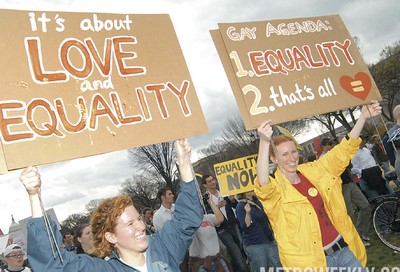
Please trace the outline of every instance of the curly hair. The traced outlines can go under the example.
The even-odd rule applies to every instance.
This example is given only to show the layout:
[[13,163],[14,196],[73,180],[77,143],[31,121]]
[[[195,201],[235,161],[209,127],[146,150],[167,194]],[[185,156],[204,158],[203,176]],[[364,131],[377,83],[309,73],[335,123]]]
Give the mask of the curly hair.
[[97,208],[94,212],[91,217],[91,221],[93,237],[93,254],[99,257],[103,258],[110,255],[114,249],[114,245],[105,238],[105,234],[108,232],[115,233],[115,229],[117,222],[121,215],[124,211],[126,207],[133,205],[133,201],[128,195],[123,195],[112,198],[104,200]]

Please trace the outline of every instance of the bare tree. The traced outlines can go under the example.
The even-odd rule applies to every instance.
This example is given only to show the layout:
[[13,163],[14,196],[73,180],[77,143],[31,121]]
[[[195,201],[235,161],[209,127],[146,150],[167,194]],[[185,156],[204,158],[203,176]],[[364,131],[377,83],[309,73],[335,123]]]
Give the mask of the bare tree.
[[162,187],[160,183],[155,181],[150,177],[142,175],[138,175],[140,176],[135,176],[131,179],[126,180],[121,186],[120,193],[123,194],[129,195],[134,201],[135,206],[141,211],[144,207],[155,208],[157,200],[156,198],[157,194],[159,188]]
[[95,200],[91,200],[85,207],[86,211],[89,216],[91,216],[95,210],[98,206],[104,199],[93,199]]
[[222,138],[226,144],[226,149],[232,152],[237,153],[241,157],[257,153],[258,149],[256,141],[258,135],[256,130],[250,130],[246,131],[244,124],[240,116],[236,115],[228,120],[225,124],[222,134]]
[[[222,133],[222,138],[220,139],[213,140],[209,146],[197,152],[204,158],[195,163],[194,167],[197,172],[204,174],[213,172],[213,165],[222,162],[246,156],[257,154],[258,150],[258,135],[257,130],[246,130],[243,122],[240,116],[237,115],[229,119],[225,124]],[[302,128],[304,131],[304,127],[308,120],[301,120],[286,123],[284,125],[289,131],[295,129],[298,133]]]
[[151,172],[155,172],[155,179],[164,181],[164,186],[167,186],[171,188],[174,194],[176,194],[178,190],[179,184],[179,178],[177,177],[176,166],[176,158],[174,150],[174,142],[164,142],[160,143],[136,148],[132,148],[128,150],[128,157],[131,163],[135,168],[139,169],[140,173]]
[[197,173],[205,174],[209,174],[213,173],[214,169],[213,170],[213,165],[221,162],[229,160],[229,156],[228,155],[226,142],[221,139],[214,139],[210,144],[210,145],[205,148],[198,150],[198,154],[204,158],[194,163],[193,166]]
[[339,110],[335,112],[332,112],[324,114],[317,115],[307,118],[308,120],[317,122],[319,123],[329,131],[333,138],[337,137],[336,136],[336,132],[335,128],[336,126],[336,122],[338,122],[348,131],[350,131],[352,127],[351,123],[355,123],[356,119],[354,115],[355,111],[358,110],[358,107],[352,107],[354,108],[350,108],[343,110]]
[[77,228],[78,227],[84,224],[85,224],[89,223],[90,219],[91,218],[87,215],[89,214],[82,213],[80,214],[73,214],[67,217],[61,224],[61,232],[63,233],[67,232],[74,233]]

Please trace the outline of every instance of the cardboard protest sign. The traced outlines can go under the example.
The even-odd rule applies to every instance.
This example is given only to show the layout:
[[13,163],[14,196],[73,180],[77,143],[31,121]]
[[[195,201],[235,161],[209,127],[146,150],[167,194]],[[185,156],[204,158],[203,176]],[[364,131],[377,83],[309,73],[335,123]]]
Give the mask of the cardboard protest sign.
[[0,47],[2,55],[0,66],[0,112],[2,153],[0,171],[15,169],[31,165],[43,164],[183,138],[207,132],[207,128],[197,96],[169,15],[163,14],[152,15],[52,12],[0,10],[0,24],[1,32]]
[[372,100],[381,100],[380,94],[355,44],[341,19],[338,15],[329,16],[239,23],[221,23],[218,30],[212,30],[211,34],[231,85],[247,130],[256,128],[264,121],[271,118],[275,124],[368,103]]
[[250,191],[254,189],[254,183],[256,176],[256,172],[257,154],[248,156],[233,160],[222,162],[214,165],[214,171],[219,184],[220,191],[223,196],[232,195],[245,192]]

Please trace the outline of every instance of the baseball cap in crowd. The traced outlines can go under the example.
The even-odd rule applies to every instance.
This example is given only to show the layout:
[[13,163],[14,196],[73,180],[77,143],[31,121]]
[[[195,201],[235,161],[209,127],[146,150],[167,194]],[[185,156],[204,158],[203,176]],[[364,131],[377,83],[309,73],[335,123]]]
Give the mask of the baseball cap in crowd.
[[329,144],[329,145],[333,145],[334,143],[334,141],[330,138],[325,137],[324,139],[323,137],[320,143],[321,146],[325,146]]
[[5,248],[4,253],[4,257],[5,257],[12,253],[12,252],[21,251],[22,249],[20,245],[16,244],[13,244],[9,245],[9,246]]

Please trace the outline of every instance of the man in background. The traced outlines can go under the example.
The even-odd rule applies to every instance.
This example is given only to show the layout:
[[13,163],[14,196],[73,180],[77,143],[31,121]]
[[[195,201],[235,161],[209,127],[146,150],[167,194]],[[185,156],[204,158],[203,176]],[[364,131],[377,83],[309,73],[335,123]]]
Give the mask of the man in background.
[[153,224],[153,213],[151,209],[147,207],[146,206],[143,210],[143,218],[145,222],[146,226],[146,234],[149,235],[153,234],[155,232],[155,228]]
[[171,220],[175,207],[174,202],[174,196],[171,189],[168,187],[164,187],[158,190],[157,197],[161,202],[161,206],[160,207],[154,215],[153,220],[153,224],[156,230],[160,230],[163,226],[166,221]]
[[325,137],[321,139],[320,145],[323,151],[322,152],[320,156],[321,157],[326,154],[326,153],[332,149],[335,144],[334,140],[329,137]]
[[385,174],[390,171],[390,163],[388,157],[388,155],[385,150],[380,137],[378,134],[376,134],[372,136],[372,138],[374,142],[372,148],[372,152],[375,159],[377,163],[382,169],[384,173]]
[[75,252],[76,248],[74,245],[73,240],[73,235],[69,232],[67,232],[63,234],[63,242],[61,246],[61,247],[67,249],[65,250],[70,251]]

